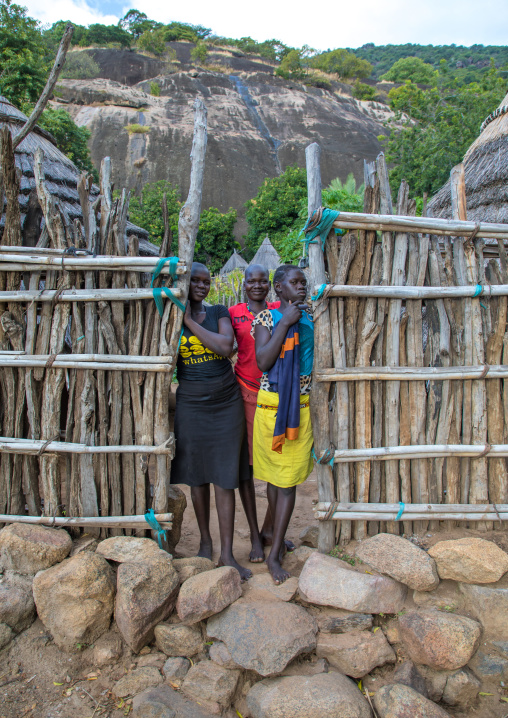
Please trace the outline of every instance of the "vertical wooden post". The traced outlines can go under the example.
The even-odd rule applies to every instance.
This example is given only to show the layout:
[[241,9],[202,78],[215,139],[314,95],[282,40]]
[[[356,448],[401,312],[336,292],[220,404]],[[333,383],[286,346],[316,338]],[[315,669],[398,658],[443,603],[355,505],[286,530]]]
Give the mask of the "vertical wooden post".
[[[310,408],[313,428],[315,452],[318,457],[330,446],[330,424],[328,402],[330,383],[324,382],[315,382],[310,397]],[[314,371],[332,366],[331,332],[329,312],[327,309],[316,316],[314,327]],[[308,189],[308,209],[309,217],[321,204],[320,147],[316,142],[306,148],[307,179]],[[324,256],[321,244],[321,237],[316,237],[316,243],[309,245],[309,265],[310,285],[313,292],[315,286],[326,283]],[[335,491],[332,470],[328,464],[316,464],[319,501],[331,502],[335,500]],[[331,552],[335,543],[335,528],[333,520],[319,523],[318,550],[323,553]]]

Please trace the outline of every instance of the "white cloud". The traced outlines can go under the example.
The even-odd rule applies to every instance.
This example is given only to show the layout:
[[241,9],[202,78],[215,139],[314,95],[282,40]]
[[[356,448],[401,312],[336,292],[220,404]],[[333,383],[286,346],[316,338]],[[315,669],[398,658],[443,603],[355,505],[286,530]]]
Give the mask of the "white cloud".
[[88,25],[93,23],[112,24],[116,24],[119,18],[111,14],[104,14],[98,10],[92,7],[84,0],[21,0],[19,4],[26,6],[28,9],[28,15],[37,18],[43,24],[52,24],[60,20],[69,20],[77,24],[84,25]]

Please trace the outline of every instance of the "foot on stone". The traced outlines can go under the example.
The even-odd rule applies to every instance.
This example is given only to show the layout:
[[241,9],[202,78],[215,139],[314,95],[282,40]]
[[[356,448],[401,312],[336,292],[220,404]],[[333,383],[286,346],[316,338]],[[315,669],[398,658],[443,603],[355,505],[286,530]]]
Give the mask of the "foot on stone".
[[231,566],[239,571],[242,582],[244,582],[253,576],[250,570],[243,567],[236,561],[232,555],[228,557],[223,557],[221,553],[218,563],[218,567],[227,566]]
[[256,537],[251,539],[252,549],[249,555],[249,561],[253,563],[260,563],[265,560],[265,556],[262,542],[259,535]]
[[206,558],[212,560],[213,545],[211,540],[207,541],[201,540],[199,550],[196,556]]
[[286,581],[290,576],[290,574],[282,568],[280,560],[268,557],[266,562],[271,575],[273,580],[276,585],[279,585]]
[[[261,533],[260,536],[263,546],[272,546],[272,535]],[[287,551],[291,552],[295,550],[296,547],[292,541],[288,539],[284,541]]]

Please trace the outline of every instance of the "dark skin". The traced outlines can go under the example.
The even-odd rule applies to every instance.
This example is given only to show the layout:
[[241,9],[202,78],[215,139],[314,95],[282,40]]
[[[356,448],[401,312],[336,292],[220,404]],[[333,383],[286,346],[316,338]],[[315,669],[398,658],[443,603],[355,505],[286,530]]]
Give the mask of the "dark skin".
[[[281,303],[279,310],[283,315],[271,336],[266,327],[258,325],[255,329],[256,358],[259,368],[266,373],[275,363],[279,355],[288,330],[291,326],[299,321],[302,316],[302,312],[308,309],[305,299],[307,294],[307,281],[304,273],[296,267],[287,273],[283,280],[274,284],[274,288]],[[289,573],[283,569],[281,564],[284,547],[284,539],[295,504],[296,492],[296,487],[282,488],[269,483],[267,487],[267,496],[273,521],[271,550],[266,562],[275,584],[281,584],[290,577]]]
[[[206,311],[202,303],[210,291],[210,273],[204,265],[194,263],[192,267],[189,291],[189,299],[183,321],[186,327],[201,341],[204,346],[220,356],[227,357],[233,349],[234,337],[231,321],[227,318],[219,319],[219,333],[211,332],[201,326],[206,316]],[[232,566],[238,570],[243,582],[252,576],[251,571],[239,565],[232,554],[235,507],[235,494],[233,489],[225,489],[215,486],[215,501],[218,515],[221,547],[219,566]],[[210,484],[205,484],[197,487],[191,487],[191,496],[200,533],[200,545],[198,556],[212,558],[213,548],[209,525],[210,513]]]

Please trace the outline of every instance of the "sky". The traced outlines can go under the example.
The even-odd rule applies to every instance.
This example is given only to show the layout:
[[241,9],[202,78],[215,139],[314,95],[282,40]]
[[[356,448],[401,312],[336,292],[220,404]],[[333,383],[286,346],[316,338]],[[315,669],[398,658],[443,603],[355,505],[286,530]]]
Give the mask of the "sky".
[[228,0],[196,0],[186,3],[164,3],[159,0],[15,0],[21,5],[26,5],[30,16],[35,17],[45,24],[50,24],[58,20],[69,20],[82,25],[93,23],[113,24],[129,10],[134,7],[147,14],[149,18],[162,22],[178,21],[210,27],[214,34],[237,38],[249,35],[258,41],[275,38],[292,47],[307,45],[317,50],[325,50],[340,47],[358,47],[371,41],[377,45],[406,43],[471,45],[478,44],[502,45],[508,42],[508,0],[421,0],[417,2],[406,0],[355,0],[346,3],[339,0],[322,0],[318,3],[295,0],[291,3],[274,0],[257,0],[251,3]]

